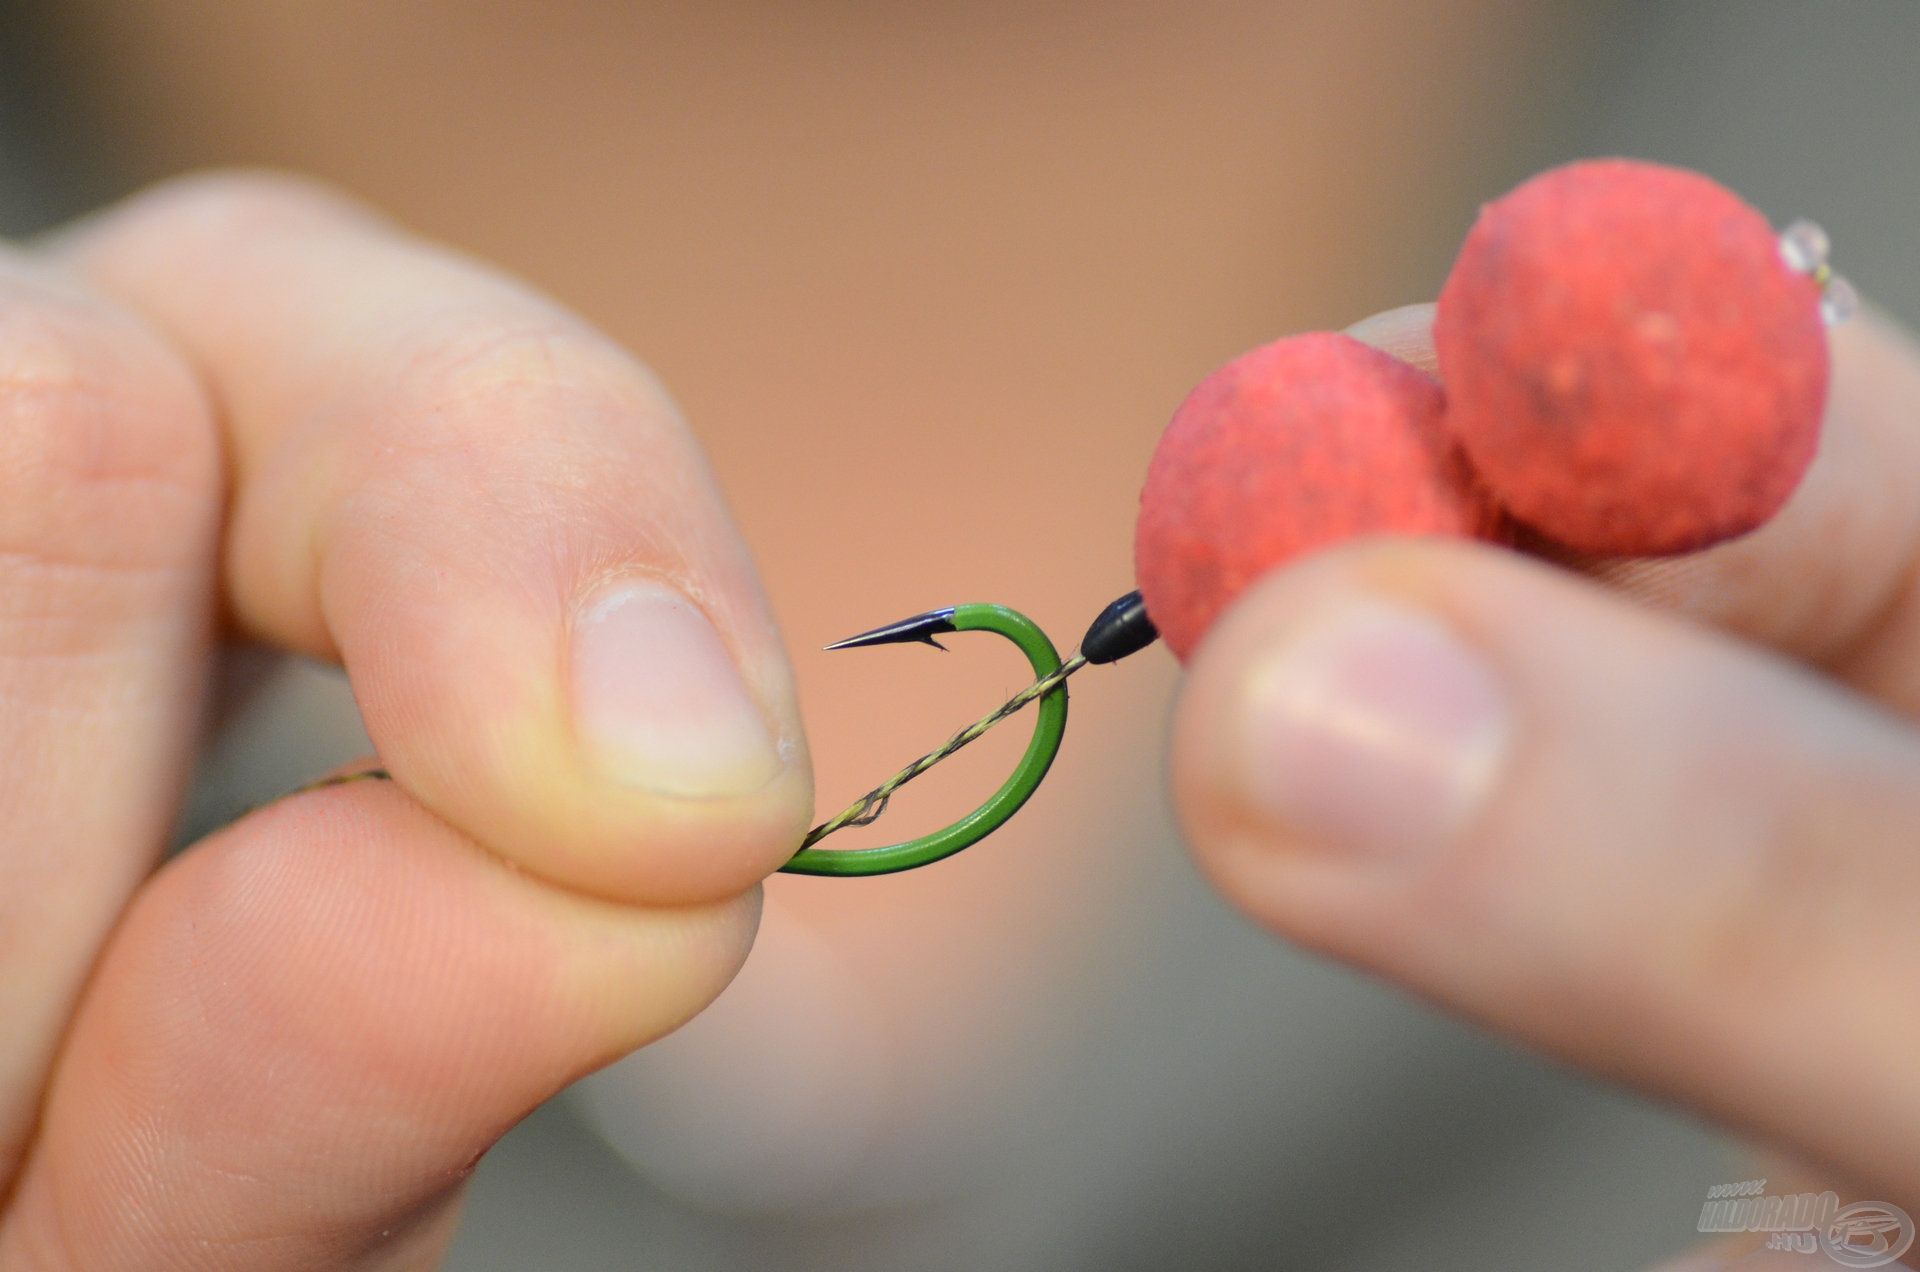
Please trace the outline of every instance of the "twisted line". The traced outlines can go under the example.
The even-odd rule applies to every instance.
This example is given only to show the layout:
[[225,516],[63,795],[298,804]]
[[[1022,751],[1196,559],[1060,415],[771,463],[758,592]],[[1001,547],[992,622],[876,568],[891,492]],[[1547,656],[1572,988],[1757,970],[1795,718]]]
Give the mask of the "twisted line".
[[1055,671],[1035,681],[988,715],[958,731],[942,746],[918,758],[834,817],[813,828],[802,842],[801,849],[810,847],[829,835],[846,828],[871,824],[883,814],[891,797],[904,785],[952,755],[1031,703],[1060,688],[1067,678],[1087,664],[1085,656],[1076,652]]
[[[807,849],[838,830],[872,824],[885,812],[893,793],[974,741],[1033,702],[1062,687],[1067,678],[1088,664],[1084,655],[1076,652],[1052,673],[1033,682],[989,714],[956,732],[949,740],[936,749],[916,759],[834,817],[811,829],[800,846]],[[326,777],[296,788],[294,795],[364,780],[391,780],[385,769],[375,768]]]

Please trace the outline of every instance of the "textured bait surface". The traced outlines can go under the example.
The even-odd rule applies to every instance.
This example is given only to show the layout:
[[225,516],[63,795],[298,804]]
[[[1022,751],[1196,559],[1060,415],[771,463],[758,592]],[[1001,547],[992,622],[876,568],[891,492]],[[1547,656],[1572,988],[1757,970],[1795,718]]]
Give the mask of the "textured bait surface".
[[1186,398],[1163,435],[1149,467],[1136,528],[1135,573],[1149,614],[1173,652],[1184,661],[1221,611],[1260,575],[1313,549],[1372,534],[1482,535],[1491,532],[1502,519],[1478,489],[1463,456],[1442,425],[1442,389],[1430,375],[1343,334],[1315,333],[1286,338],[1246,353],[1213,372]]
[[1762,215],[1725,188],[1693,172],[1628,160],[1593,160],[1548,171],[1484,208],[1456,260],[1439,301],[1434,337],[1448,400],[1447,423],[1505,509],[1549,538],[1589,554],[1648,555],[1687,551],[1747,532],[1767,520],[1793,491],[1816,451],[1829,371],[1820,282],[1784,257],[1780,238]]

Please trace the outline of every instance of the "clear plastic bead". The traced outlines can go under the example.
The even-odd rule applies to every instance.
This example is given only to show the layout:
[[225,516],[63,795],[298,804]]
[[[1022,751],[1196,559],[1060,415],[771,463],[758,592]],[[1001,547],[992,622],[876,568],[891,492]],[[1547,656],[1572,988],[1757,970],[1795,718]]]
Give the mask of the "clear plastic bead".
[[1780,237],[1780,252],[1790,268],[1803,273],[1814,273],[1827,263],[1831,246],[1826,232],[1815,222],[1801,218],[1789,225]]
[[1853,287],[1844,277],[1833,275],[1827,281],[1821,300],[1821,315],[1828,326],[1837,326],[1851,318],[1859,308],[1858,294]]

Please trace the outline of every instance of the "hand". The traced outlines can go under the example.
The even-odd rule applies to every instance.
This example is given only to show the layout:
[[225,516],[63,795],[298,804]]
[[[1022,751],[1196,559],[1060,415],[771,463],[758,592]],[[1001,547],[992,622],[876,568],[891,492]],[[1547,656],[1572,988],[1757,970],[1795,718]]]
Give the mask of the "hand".
[[[1589,580],[1489,547],[1432,541],[1357,544],[1274,574],[1240,600],[1198,651],[1178,712],[1173,766],[1182,817],[1202,866],[1227,895],[1274,932],[1380,975],[1534,1047],[1749,1131],[1832,1173],[1843,1199],[1894,1202],[1920,1217],[1920,928],[1911,915],[1920,872],[1920,352],[1890,325],[1868,316],[1834,332],[1835,375],[1823,452],[1788,508],[1762,531],[1684,560],[1576,563]],[[1430,306],[1362,322],[1353,333],[1431,369]]]
[[[496,1137],[552,1091],[698,1012],[734,974],[752,938],[760,880],[793,850],[811,810],[809,769],[783,652],[754,573],[697,448],[649,373],[580,322],[511,281],[407,237],[338,197],[283,179],[237,175],[175,182],[0,261],[0,1021],[0,1267],[42,1269],[411,1267],[434,1264],[450,1233],[463,1176]],[[219,615],[236,635],[343,663],[392,783],[357,782],[287,798],[210,837],[153,874],[190,765]]]

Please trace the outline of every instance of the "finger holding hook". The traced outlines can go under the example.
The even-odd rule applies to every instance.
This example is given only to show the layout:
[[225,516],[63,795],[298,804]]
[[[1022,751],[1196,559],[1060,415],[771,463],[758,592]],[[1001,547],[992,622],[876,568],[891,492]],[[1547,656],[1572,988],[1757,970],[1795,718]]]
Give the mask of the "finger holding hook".
[[[917,868],[949,857],[989,836],[1020,810],[1045,777],[1063,741],[1067,717],[1066,679],[1086,666],[1115,662],[1151,644],[1159,636],[1137,591],[1111,602],[1096,618],[1074,653],[1063,662],[1051,640],[1033,620],[1007,607],[990,604],[961,605],[917,615],[829,645],[829,650],[918,641],[944,650],[937,635],[986,630],[1011,641],[1027,658],[1037,679],[997,709],[953,735],[946,743],[911,763],[842,812],[811,830],[793,857],[781,869],[784,873],[839,877],[882,875]],[[900,843],[868,849],[822,850],[815,845],[836,831],[875,822],[897,790],[1035,701],[1039,704],[1034,732],[1015,770],[985,802],[947,827]],[[373,768],[331,776],[299,789],[306,791],[352,781],[389,779],[386,769]]]

